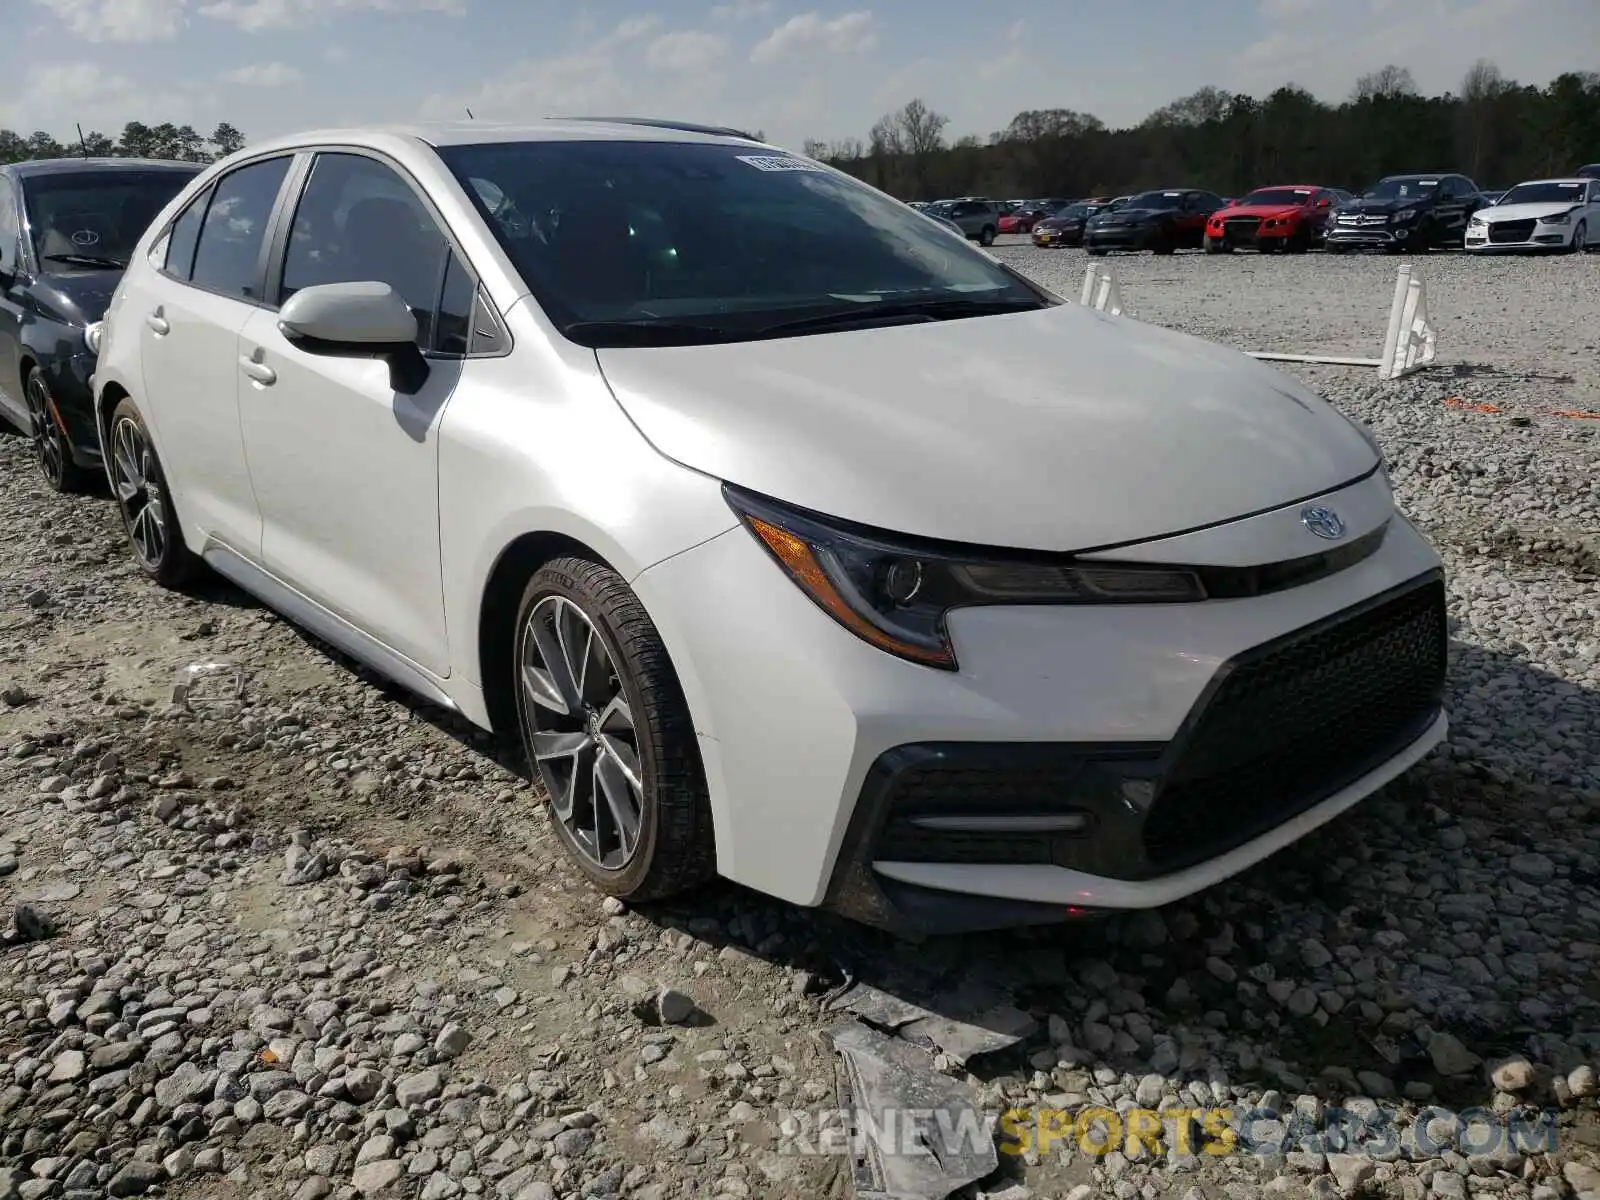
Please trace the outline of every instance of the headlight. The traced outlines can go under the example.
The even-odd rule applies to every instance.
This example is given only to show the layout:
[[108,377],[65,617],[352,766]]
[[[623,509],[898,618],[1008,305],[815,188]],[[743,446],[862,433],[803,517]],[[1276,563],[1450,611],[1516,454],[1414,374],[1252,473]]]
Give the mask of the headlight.
[[1566,225],[1571,223],[1571,211],[1568,212],[1540,218],[1538,223],[1549,225]]
[[724,493],[733,510],[801,590],[840,625],[881,650],[923,665],[954,671],[958,666],[946,628],[946,613],[956,608],[999,605],[1153,604],[1202,601],[1207,595],[1198,574],[1185,568],[1073,561],[1070,556],[959,550],[841,526],[725,485]]
[[104,325],[103,321],[97,321],[87,326],[84,333],[85,342],[90,353],[98,355],[102,343]]
[[1390,219],[1392,223],[1399,224],[1407,224],[1417,219],[1419,212],[1417,209],[1406,209],[1392,214]]
[[1484,219],[1478,216],[1473,216],[1469,222],[1469,226],[1476,227],[1486,227],[1487,223]]

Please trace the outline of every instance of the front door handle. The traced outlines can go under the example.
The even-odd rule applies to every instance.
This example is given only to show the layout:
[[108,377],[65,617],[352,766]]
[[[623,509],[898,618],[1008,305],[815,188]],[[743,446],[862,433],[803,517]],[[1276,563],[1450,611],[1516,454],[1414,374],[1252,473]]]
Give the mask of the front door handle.
[[171,327],[169,322],[164,318],[162,309],[158,308],[149,314],[145,319],[148,327],[158,336],[164,336],[170,332]]
[[245,374],[255,382],[264,386],[269,386],[276,382],[277,376],[275,371],[269,366],[262,362],[247,356],[241,356],[239,360],[240,365]]

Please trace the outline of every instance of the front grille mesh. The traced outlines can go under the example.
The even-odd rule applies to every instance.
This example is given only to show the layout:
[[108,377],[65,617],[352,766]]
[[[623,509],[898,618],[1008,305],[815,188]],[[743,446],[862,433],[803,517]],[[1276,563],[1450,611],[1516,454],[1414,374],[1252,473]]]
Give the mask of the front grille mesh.
[[1503,221],[1490,224],[1489,237],[1491,242],[1521,242],[1529,240],[1534,230],[1536,221],[1530,220]]
[[1232,669],[1199,716],[1180,758],[1156,800],[1144,827],[1145,854],[1153,867],[1170,872],[1209,859],[1247,841],[1355,781],[1419,736],[1440,706],[1448,655],[1443,582],[1433,582],[1333,625],[1304,634]]

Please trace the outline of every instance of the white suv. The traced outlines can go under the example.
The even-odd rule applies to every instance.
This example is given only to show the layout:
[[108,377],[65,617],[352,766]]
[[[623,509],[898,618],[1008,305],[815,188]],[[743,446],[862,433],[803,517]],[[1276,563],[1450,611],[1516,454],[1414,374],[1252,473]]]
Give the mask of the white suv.
[[170,586],[201,560],[334,645],[476,724],[521,737],[570,857],[600,889],[636,900],[668,895],[717,873],[777,896],[906,930],[966,930],[1161,904],[1227,877],[1331,818],[1414,763],[1444,736],[1445,596],[1437,556],[1397,510],[1372,439],[1293,380],[1228,349],[1066,303],[892,199],[839,172],[725,130],[576,121],[311,133],[255,146],[208,169],[154,222],[114,298],[96,377],[100,438],[139,566]]

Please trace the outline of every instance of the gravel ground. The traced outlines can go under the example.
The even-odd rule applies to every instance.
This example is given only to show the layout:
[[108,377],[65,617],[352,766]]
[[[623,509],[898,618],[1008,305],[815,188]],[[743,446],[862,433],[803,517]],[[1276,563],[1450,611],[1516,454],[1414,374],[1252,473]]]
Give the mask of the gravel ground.
[[[1453,740],[1384,794],[1242,877],[1159,913],[1097,925],[909,945],[726,887],[645,912],[601,902],[564,866],[529,785],[484,739],[336,658],[220,582],[184,597],[161,593],[134,574],[105,498],[54,498],[37,485],[20,438],[0,437],[0,893],[17,926],[0,949],[0,1199],[144,1194],[191,1197],[849,1197],[848,1159],[800,1155],[784,1113],[840,1104],[836,1056],[821,1034],[874,987],[925,1013],[1005,1027],[997,1050],[967,1057],[940,1022],[889,1020],[985,1107],[1210,1107],[1279,1113],[1251,1130],[1258,1141],[1308,1135],[1286,1154],[1122,1153],[1001,1154],[998,1173],[962,1194],[1021,1198],[1498,1197],[1520,1200],[1600,1194],[1595,1066],[1600,1054],[1600,587],[1596,423],[1546,413],[1599,407],[1600,257],[1480,262],[1443,254],[1423,262],[1444,365],[1396,385],[1348,368],[1305,368],[1304,377],[1379,433],[1405,510],[1439,542],[1451,573]],[[1250,348],[1376,354],[1393,280],[1393,259],[1115,258],[1133,313]],[[1492,1144],[1443,1112],[1479,1106],[1491,1114],[1559,1112],[1555,1151]],[[238,665],[246,684],[238,701],[173,704],[178,669],[211,661]],[[1002,244],[996,254],[1074,296],[1085,257]],[[1368,1120],[1364,1131],[1314,1138],[1316,1116],[1335,1106]],[[1376,1105],[1405,1131],[1382,1148]]]

